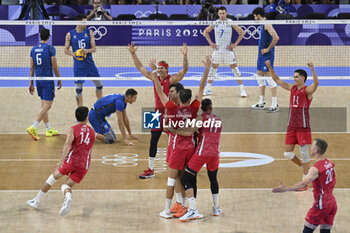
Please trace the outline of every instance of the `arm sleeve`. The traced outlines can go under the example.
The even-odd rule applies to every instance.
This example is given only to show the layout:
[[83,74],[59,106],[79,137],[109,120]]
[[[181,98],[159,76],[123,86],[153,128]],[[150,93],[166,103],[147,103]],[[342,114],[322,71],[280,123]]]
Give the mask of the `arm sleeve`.
[[55,56],[56,55],[56,51],[54,47],[53,46],[49,46],[49,51],[50,57]]
[[124,102],[121,100],[117,99],[115,102],[115,107],[117,112],[118,111],[123,112],[126,107],[126,104],[124,107]]

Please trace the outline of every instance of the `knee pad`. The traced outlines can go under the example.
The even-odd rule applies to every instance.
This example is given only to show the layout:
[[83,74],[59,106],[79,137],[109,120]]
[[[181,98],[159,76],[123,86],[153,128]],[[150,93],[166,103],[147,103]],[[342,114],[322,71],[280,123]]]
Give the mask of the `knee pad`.
[[308,145],[301,145],[303,146],[299,146],[300,154],[302,158],[303,162],[303,163],[307,163],[311,161],[310,160],[308,153]]
[[233,72],[235,77],[241,77],[241,74],[238,67],[236,67],[232,69]]
[[303,233],[313,233],[314,231],[315,230],[306,226],[304,226]]
[[176,179],[175,179],[168,177],[167,186],[173,186],[174,187],[176,183]]
[[104,142],[108,144],[112,144],[116,139],[116,136],[113,130],[111,129],[110,131],[104,134]]
[[69,185],[65,184],[64,183],[61,187],[61,190],[64,195],[64,191],[67,189],[71,189],[71,187]]
[[50,185],[51,187],[56,181],[56,180],[53,175],[54,174],[51,174],[46,181],[46,183]]
[[103,85],[101,81],[99,80],[93,80],[93,82],[96,87],[96,91],[102,91],[103,87]]
[[185,171],[185,172],[182,177],[181,180],[181,182],[183,186],[185,191],[187,190],[195,187],[196,180],[195,179],[195,175],[191,174],[190,173]]
[[267,81],[269,85],[270,88],[274,88],[277,87],[277,83],[270,77],[268,77]]
[[[266,86],[266,84],[265,80],[261,79],[257,79],[257,80],[259,87]],[[261,76],[256,76],[259,78],[264,78]]]
[[294,158],[295,156],[294,152],[284,152],[284,156],[289,159],[290,159],[290,160]]
[[75,84],[76,88],[76,96],[82,96],[83,88],[83,83],[77,83]]
[[212,67],[209,72],[208,76],[208,80],[214,80],[216,76],[217,69],[216,69]]

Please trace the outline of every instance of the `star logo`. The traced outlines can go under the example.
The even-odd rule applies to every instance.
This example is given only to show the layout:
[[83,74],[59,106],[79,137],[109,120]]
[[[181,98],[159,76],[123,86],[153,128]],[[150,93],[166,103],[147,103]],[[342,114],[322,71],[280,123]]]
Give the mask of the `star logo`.
[[159,111],[158,109],[155,113],[151,113],[152,117],[153,116],[151,120],[151,122],[152,122],[162,115]]
[[143,112],[143,128],[146,129],[161,129],[161,117],[162,113],[159,112],[159,110],[155,111],[147,111]]

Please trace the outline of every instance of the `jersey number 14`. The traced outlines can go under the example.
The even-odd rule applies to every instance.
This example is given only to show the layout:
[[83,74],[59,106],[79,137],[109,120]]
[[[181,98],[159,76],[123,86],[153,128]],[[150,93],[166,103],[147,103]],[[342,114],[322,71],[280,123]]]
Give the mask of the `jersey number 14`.
[[89,133],[87,133],[84,140],[84,132],[80,132],[81,137],[81,141],[80,144],[85,143],[87,145],[89,145],[90,142]]

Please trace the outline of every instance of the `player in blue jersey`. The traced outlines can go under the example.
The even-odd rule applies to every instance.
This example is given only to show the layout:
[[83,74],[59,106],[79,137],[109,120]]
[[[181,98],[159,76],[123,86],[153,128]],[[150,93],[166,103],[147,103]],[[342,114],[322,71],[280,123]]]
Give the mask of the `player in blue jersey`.
[[[96,48],[94,36],[93,32],[84,25],[77,25],[75,29],[72,30],[66,34],[65,45],[65,53],[73,57],[74,63],[74,77],[101,77],[97,69],[92,57],[92,53],[96,52]],[[84,80],[75,81],[76,89],[76,99],[78,107],[83,105],[83,100],[82,96]],[[96,87],[96,95],[97,99],[101,98],[103,94],[102,92],[103,86],[101,80],[94,80],[93,82]],[[78,60],[76,53],[80,48],[86,56],[83,60]],[[78,15],[77,20],[87,21],[86,16],[82,15]],[[72,51],[70,50],[70,46],[72,46]]]
[[[50,31],[47,29],[42,29],[40,32],[40,36],[41,40],[40,43],[33,47],[30,54],[30,77],[34,77],[34,72],[36,77],[53,77],[52,69],[57,77],[60,77],[59,71],[56,58],[56,51],[54,47],[47,44],[50,37]],[[50,137],[58,134],[57,130],[52,129],[49,122],[48,113],[52,105],[55,94],[55,84],[53,80],[37,80],[36,83],[38,96],[41,98],[41,108],[36,118],[33,122],[32,126],[26,129],[27,133],[32,136],[35,141],[40,139],[37,133],[37,127],[39,123],[43,120],[46,126],[46,136]],[[32,96],[34,92],[34,83],[31,79],[29,88],[29,92]],[[57,84],[59,90],[62,86],[60,79]]]
[[[274,48],[278,41],[279,37],[274,29],[271,24],[265,24],[260,26],[260,36],[258,48],[257,72],[258,78],[264,76],[269,77],[267,81],[271,90],[272,102],[271,107],[266,111],[270,113],[278,112],[279,108],[277,102],[277,84],[272,79],[269,74],[267,66],[265,64],[265,60],[270,60],[271,65],[273,68],[275,53],[275,48]],[[265,95],[265,88],[266,84],[265,80],[258,80],[260,98],[258,103],[252,106],[253,109],[263,110],[266,108]],[[255,20],[264,21],[266,20],[264,8],[258,7],[253,12]]]
[[134,144],[126,137],[125,127],[129,134],[131,140],[137,140],[137,138],[132,134],[131,130],[128,116],[126,111],[127,103],[131,104],[136,102],[137,96],[137,91],[133,89],[128,89],[124,95],[120,94],[113,94],[107,95],[98,100],[90,111],[89,114],[89,121],[93,128],[97,134],[96,138],[108,144],[110,144],[116,141],[116,136],[113,130],[110,125],[105,118],[113,113],[116,113],[118,120],[118,125],[124,141],[129,146]]

